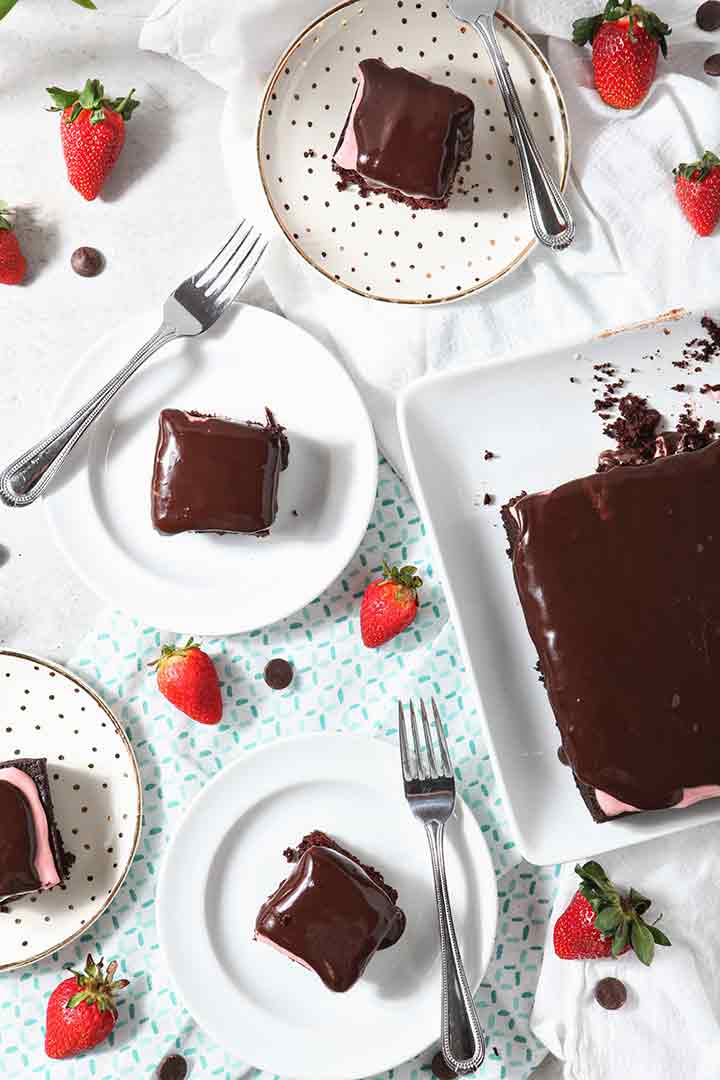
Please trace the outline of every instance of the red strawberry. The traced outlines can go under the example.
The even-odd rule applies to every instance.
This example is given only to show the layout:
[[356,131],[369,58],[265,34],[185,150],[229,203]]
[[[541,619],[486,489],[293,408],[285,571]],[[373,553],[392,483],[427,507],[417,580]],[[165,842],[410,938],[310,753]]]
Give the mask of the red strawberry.
[[591,44],[596,89],[607,104],[618,109],[632,109],[639,105],[646,97],[655,78],[659,50],[667,57],[667,37],[672,31],[656,14],[629,0],[608,0],[604,13],[595,16],[576,20],[573,26],[573,41],[579,45]]
[[129,985],[127,979],[114,980],[118,964],[113,960],[104,973],[102,958],[97,966],[89,954],[84,972],[73,972],[73,977],[66,979],[55,988],[48,1002],[46,1021],[45,1050],[48,1057],[55,1059],[67,1058],[91,1049],[104,1040],[114,1028],[118,1015],[114,999],[116,992]]
[[222,698],[217,674],[210,658],[190,638],[184,647],[163,646],[161,657],[151,664],[157,671],[158,687],[163,696],[182,712],[200,723],[210,725],[218,724],[222,716]]
[[649,965],[653,960],[655,944],[667,946],[671,944],[665,934],[655,925],[648,925],[642,918],[651,905],[651,901],[631,889],[627,896],[622,895],[608,878],[603,868],[596,861],[575,866],[575,872],[581,877],[581,885],[568,906],[555,923],[553,938],[556,955],[562,959],[592,959],[620,956],[632,947],[643,964]]
[[95,200],[120,154],[125,140],[125,124],[140,103],[132,98],[133,90],[124,98],[105,99],[103,85],[97,80],[87,80],[84,89],[67,91],[57,87],[47,87],[54,103],[50,111],[62,111],[61,138],[70,183],[88,200]]
[[13,225],[7,215],[7,203],[0,201],[0,283],[10,285],[19,284],[24,278],[26,271],[26,261],[21,251]]
[[720,158],[710,151],[706,151],[700,160],[691,164],[681,164],[673,171],[676,178],[676,194],[683,212],[699,236],[709,236],[715,229],[720,219]]
[[422,580],[416,576],[416,566],[405,566],[400,569],[389,566],[387,562],[383,562],[383,578],[371,583],[363,596],[360,614],[362,639],[366,646],[373,648],[384,644],[409,626],[415,618],[418,606],[417,593],[422,584]]

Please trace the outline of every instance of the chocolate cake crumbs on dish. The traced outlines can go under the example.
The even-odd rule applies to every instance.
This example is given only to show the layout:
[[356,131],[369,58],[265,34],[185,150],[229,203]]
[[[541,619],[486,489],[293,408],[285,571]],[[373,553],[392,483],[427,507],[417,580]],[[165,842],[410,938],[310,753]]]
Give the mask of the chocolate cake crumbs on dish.
[[677,383],[670,388],[673,390],[679,392],[683,392],[687,389],[686,384],[682,383]]
[[339,177],[339,191],[356,184],[362,198],[376,192],[416,209],[441,209],[447,206],[453,184],[460,168],[472,155],[475,106],[469,97],[401,67],[390,68],[379,58],[361,60],[358,67],[355,96],[332,159],[332,167]]
[[544,493],[513,498],[502,509],[517,590],[561,736],[562,750],[572,769],[577,786],[595,822],[602,822],[634,812],[685,806],[720,794],[720,746],[704,705],[720,677],[720,583],[716,545],[720,540],[720,505],[714,494],[720,477],[720,445],[713,421],[699,421],[686,404],[674,429],[660,430],[660,413],[637,395],[629,394],[619,401],[619,417],[604,429],[617,445],[601,454],[597,472]]
[[262,906],[256,920],[255,937],[279,950],[289,958],[315,972],[329,989],[339,993],[347,991],[358,981],[376,952],[396,944],[405,930],[405,915],[397,905],[398,894],[375,868],[364,863],[324,832],[316,830],[303,838],[297,847],[285,849],[284,856],[293,866],[292,871]]
[[26,895],[60,886],[68,876],[75,857],[66,851],[55,814],[45,758],[17,758],[0,762],[0,818],[2,825],[0,832],[0,899],[5,903]]

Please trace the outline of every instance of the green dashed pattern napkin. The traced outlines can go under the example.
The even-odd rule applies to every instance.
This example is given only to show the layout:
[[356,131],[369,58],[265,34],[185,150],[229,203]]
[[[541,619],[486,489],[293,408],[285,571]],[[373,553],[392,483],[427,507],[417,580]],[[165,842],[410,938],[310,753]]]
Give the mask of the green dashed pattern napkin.
[[[139,763],[144,787],[145,811],[141,845],[126,883],[108,912],[73,946],[25,971],[0,977],[0,1076],[13,1080],[71,1080],[149,1077],[168,1050],[180,1050],[193,1064],[193,1076],[234,1080],[244,1077],[274,1079],[230,1057],[203,1034],[180,1004],[163,966],[155,928],[155,891],[161,859],[189,801],[226,764],[246,751],[281,736],[330,729],[396,738],[395,716],[387,703],[399,697],[435,694],[447,723],[461,793],[480,821],[494,861],[500,900],[498,935],[493,958],[477,997],[488,1038],[488,1059],[480,1074],[487,1080],[524,1080],[546,1053],[529,1031],[529,1021],[555,883],[556,870],[538,871],[521,861],[511,840],[441,588],[434,578],[431,550],[421,520],[405,486],[383,462],[374,516],[362,546],[348,570],[326,593],[286,622],[252,634],[202,642],[217,664],[225,697],[224,721],[216,728],[201,728],[174,711],[158,693],[146,666],[157,654],[165,636],[118,613],[109,613],[82,645],[71,666],[103,695],[131,738]],[[96,1053],[65,1063],[48,1062],[43,1050],[45,1005],[65,962],[78,963],[89,950],[120,959],[122,976],[130,979],[114,1034]],[[425,580],[420,613],[412,627],[383,650],[365,650],[359,637],[359,597],[385,558],[418,565]],[[288,691],[273,694],[262,680],[263,665],[275,654],[292,659],[297,675]],[[428,1060],[402,1064],[380,1080],[430,1080]]]

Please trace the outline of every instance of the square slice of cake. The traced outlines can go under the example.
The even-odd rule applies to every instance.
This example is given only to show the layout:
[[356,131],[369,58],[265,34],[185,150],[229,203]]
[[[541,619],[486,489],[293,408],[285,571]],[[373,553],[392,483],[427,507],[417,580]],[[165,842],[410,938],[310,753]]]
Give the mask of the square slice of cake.
[[67,877],[72,858],[65,851],[61,835],[55,819],[45,759],[16,758],[0,763],[0,904],[26,895],[50,889],[59,884]]
[[275,520],[280,472],[288,465],[289,447],[285,432],[268,409],[266,423],[242,423],[214,416],[166,408],[161,412],[152,484],[152,521],[158,531],[165,534],[188,532],[242,533],[266,536]]
[[352,854],[335,843],[327,834],[317,831],[306,836],[298,847],[285,852],[286,859],[295,864],[292,871],[261,908],[256,921],[255,938],[271,945],[293,960],[315,972],[329,989],[335,992],[346,992],[359,980],[375,953],[396,943],[405,929],[405,915],[397,905],[397,892],[386,884],[381,874],[374,868],[363,864]]
[[453,182],[460,166],[472,157],[475,107],[471,99],[447,86],[437,84],[404,68],[390,68],[381,59],[365,59],[359,63],[355,97],[333,158],[333,168],[341,179],[340,186],[357,183],[364,198],[371,192],[380,192],[392,199],[406,203],[416,209],[446,207]]
[[682,807],[720,794],[720,740],[712,706],[720,675],[720,439],[703,449],[678,452],[647,464],[617,467],[567,483],[551,491],[523,496],[503,509],[517,590],[562,740],[562,750],[593,819],[603,822],[624,813]]

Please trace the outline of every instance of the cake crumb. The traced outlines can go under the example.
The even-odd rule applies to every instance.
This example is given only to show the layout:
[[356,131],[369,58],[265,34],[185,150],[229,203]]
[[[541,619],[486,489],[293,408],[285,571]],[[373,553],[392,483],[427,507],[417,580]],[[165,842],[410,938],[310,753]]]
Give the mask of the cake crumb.
[[673,390],[679,392],[683,392],[687,389],[686,384],[682,383],[677,383],[670,388]]
[[488,506],[493,505],[494,501],[494,496],[488,493],[486,493],[483,498],[483,505]]
[[495,453],[491,451],[486,449],[484,452],[484,460],[487,461],[492,460],[496,457]]

